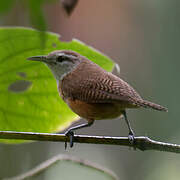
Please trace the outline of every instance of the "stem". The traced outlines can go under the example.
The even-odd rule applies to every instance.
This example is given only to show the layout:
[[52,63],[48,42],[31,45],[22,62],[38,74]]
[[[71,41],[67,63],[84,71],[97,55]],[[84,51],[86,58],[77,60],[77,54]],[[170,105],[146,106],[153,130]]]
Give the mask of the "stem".
[[[101,136],[97,136],[79,135],[75,135],[74,138],[74,142],[79,143],[101,144],[112,145],[119,145],[133,147],[142,150],[142,151],[147,150],[153,150],[169,152],[180,153],[180,145],[168,143],[161,142],[153,140],[152,140],[148,137],[141,136],[133,138],[135,139],[135,143],[132,145],[129,141],[128,137],[119,137]],[[0,139],[16,139],[27,140],[46,141],[53,141],[64,142],[69,141],[69,138],[67,137],[63,134],[58,134],[42,133],[24,132],[4,131],[0,131]]]

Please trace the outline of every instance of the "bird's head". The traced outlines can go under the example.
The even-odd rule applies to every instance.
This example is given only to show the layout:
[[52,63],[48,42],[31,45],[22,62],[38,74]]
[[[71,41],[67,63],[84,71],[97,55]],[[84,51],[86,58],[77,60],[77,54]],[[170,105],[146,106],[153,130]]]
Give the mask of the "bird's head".
[[62,80],[64,76],[72,71],[81,61],[80,55],[78,53],[68,50],[56,50],[58,51],[54,51],[47,55],[39,56],[37,56],[29,57],[28,60],[36,61],[40,61],[43,62],[50,68],[56,79],[57,80]]

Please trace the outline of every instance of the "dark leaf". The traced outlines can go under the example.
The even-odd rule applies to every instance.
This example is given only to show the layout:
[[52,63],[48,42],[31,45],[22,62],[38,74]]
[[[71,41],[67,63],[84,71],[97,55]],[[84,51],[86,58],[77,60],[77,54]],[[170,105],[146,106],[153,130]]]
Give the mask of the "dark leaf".
[[61,2],[63,6],[63,7],[69,16],[71,14],[78,2],[78,0],[61,0]]

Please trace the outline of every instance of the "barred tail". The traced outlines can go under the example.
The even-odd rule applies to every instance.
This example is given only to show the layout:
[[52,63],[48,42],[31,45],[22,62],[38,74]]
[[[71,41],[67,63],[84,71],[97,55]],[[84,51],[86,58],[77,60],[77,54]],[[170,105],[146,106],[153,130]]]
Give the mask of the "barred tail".
[[161,111],[165,111],[168,112],[168,109],[162,106],[148,101],[144,100],[141,100],[137,101],[137,103],[138,105],[146,108],[150,108]]

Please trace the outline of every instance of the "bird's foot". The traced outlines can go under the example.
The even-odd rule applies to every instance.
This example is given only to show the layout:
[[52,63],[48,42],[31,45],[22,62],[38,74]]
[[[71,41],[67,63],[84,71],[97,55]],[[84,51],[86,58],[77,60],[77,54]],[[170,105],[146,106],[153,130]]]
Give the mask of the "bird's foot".
[[135,135],[134,132],[131,130],[129,133],[128,137],[130,144],[135,148],[133,149],[137,149],[135,147],[135,137],[134,139]]
[[[71,149],[72,148],[74,144],[74,132],[71,130],[67,130],[69,131],[65,132],[65,134],[68,138],[69,136],[70,141],[69,139],[70,145]],[[67,147],[67,141],[65,141],[65,150]]]

